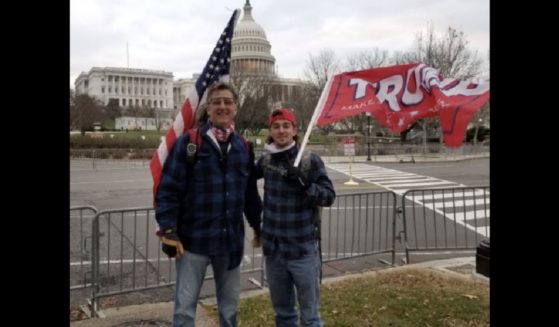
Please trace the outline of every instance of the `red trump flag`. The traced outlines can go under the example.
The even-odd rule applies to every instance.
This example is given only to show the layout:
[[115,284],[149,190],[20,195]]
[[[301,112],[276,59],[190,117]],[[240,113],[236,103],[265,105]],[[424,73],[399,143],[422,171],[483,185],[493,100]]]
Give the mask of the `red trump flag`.
[[428,117],[439,116],[445,144],[450,147],[461,147],[468,123],[474,114],[489,98],[489,83],[476,84],[447,78],[443,79],[434,68],[421,64],[406,64],[344,73],[333,76],[326,85],[325,96],[317,107],[319,114],[316,125],[325,125],[347,117],[353,116],[363,112],[369,112],[383,125],[395,133],[399,133],[409,128],[414,121]]
[[180,110],[175,118],[172,126],[168,131],[164,140],[154,154],[150,163],[150,169],[152,174],[154,185],[153,184],[154,208],[156,205],[155,200],[161,177],[162,170],[168,155],[179,137],[194,126],[196,113],[199,107],[205,103],[206,99],[206,90],[209,86],[218,81],[228,81],[229,77],[231,52],[231,45],[233,32],[239,13],[239,9],[235,10],[226,27],[221,34],[218,41],[211,54],[201,74],[192,88],[188,91],[187,96]]

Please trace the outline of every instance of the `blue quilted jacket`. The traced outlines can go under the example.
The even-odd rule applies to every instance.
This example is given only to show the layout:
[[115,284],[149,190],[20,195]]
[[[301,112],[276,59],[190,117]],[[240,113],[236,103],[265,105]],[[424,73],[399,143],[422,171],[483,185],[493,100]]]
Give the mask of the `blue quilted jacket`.
[[198,129],[203,142],[198,149],[196,162],[191,166],[192,172],[188,169],[186,149],[190,137],[187,132],[177,140],[165,163],[156,199],[156,218],[161,230],[171,228],[176,229],[185,249],[191,252],[209,256],[230,254],[231,259],[230,269],[239,265],[243,253],[244,235],[243,212],[251,227],[261,223],[262,202],[258,193],[255,175],[254,155],[249,153],[240,135],[235,132],[230,139],[230,147],[225,157],[214,139],[207,134],[209,127],[206,123]]

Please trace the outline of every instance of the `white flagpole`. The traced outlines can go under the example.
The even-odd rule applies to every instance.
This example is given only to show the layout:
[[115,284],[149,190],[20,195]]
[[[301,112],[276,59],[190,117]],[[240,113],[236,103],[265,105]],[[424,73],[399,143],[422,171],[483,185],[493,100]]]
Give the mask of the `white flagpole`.
[[305,135],[301,143],[299,151],[296,158],[294,162],[294,167],[298,166],[300,162],[307,142],[310,136],[312,130],[321,112],[320,108],[323,108],[327,98],[333,78],[333,76],[330,76],[322,91],[321,95],[312,116],[307,128]]

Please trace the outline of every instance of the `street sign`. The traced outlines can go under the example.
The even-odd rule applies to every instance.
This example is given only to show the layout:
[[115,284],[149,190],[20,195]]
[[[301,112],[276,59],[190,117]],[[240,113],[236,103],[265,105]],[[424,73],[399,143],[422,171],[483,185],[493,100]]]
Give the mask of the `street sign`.
[[354,156],[355,154],[355,139],[352,137],[346,137],[344,141],[344,155],[349,156]]

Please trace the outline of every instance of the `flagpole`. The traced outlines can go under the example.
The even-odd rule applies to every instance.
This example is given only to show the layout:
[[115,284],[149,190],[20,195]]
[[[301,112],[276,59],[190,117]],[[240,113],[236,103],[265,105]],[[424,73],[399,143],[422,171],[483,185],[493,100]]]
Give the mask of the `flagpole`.
[[303,153],[313,128],[320,114],[319,108],[323,108],[327,98],[329,90],[333,80],[333,76],[330,76],[327,81],[323,89],[320,97],[316,107],[310,120],[304,137],[301,143],[299,151],[296,158],[294,162],[294,167],[298,166],[302,157]]

